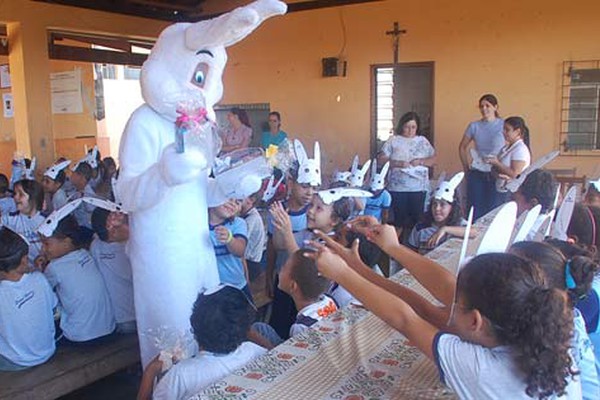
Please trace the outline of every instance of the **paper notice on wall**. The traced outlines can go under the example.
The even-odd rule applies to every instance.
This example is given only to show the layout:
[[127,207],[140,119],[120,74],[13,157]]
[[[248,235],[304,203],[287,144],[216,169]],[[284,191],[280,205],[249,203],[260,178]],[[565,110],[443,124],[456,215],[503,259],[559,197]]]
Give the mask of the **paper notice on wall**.
[[9,65],[7,64],[2,64],[4,65],[0,65],[0,88],[10,88],[11,86],[10,72]]
[[4,118],[13,118],[14,114],[14,104],[13,97],[12,93],[3,93],[2,97],[3,109],[4,113],[3,111]]
[[51,88],[51,94],[52,110],[53,114],[75,114],[83,112],[81,81],[81,70],[74,70],[63,72],[50,74]]

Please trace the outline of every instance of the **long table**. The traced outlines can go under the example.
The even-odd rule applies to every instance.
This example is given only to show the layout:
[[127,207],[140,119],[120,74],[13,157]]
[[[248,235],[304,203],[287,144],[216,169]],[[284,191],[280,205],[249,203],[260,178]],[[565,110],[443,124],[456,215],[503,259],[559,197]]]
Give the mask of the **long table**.
[[[320,321],[310,329],[292,338],[225,378],[218,381],[190,399],[197,400],[251,399],[256,400],[299,400],[319,399],[334,400],[409,399],[456,399],[455,395],[440,382],[438,371],[434,364],[419,351],[408,343],[405,337],[364,308],[351,305]],[[430,252],[427,256],[450,269],[455,269],[462,240],[452,239]],[[411,288],[433,302],[433,297],[410,275],[403,270],[390,278]],[[492,212],[478,220],[474,226],[482,232],[489,224],[496,212]],[[474,240],[473,247],[478,244]]]

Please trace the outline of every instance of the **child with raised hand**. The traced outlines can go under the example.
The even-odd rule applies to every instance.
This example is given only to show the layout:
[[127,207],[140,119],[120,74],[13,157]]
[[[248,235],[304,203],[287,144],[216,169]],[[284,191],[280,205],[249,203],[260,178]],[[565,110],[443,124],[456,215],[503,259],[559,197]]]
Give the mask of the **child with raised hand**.
[[128,215],[117,212],[113,212],[97,207],[92,214],[92,226],[96,235],[90,246],[90,252],[95,261],[103,277],[111,300],[118,333],[131,333],[136,331],[136,321],[134,305],[133,282],[131,265],[126,251],[126,247],[129,237],[129,230]]
[[[464,220],[458,198],[456,195],[456,189],[462,180],[464,173],[460,172],[447,182],[441,182],[432,195],[429,211],[425,214],[425,221],[416,225],[413,229],[408,239],[408,243],[410,247],[421,254],[425,254],[444,242],[451,237],[460,237],[464,236],[467,222]],[[477,233],[473,229],[472,237]]]
[[[304,254],[313,251],[309,249],[298,249],[288,259],[279,273],[279,289],[291,296],[294,301],[296,307],[299,311],[294,322],[290,328],[289,337],[292,337],[308,329],[318,321],[338,310],[335,301],[325,293],[331,285],[330,281],[318,273],[314,260]],[[264,323],[254,323],[249,338],[264,347],[271,349],[284,341],[271,326]]]
[[200,293],[194,305],[190,319],[193,333],[199,349],[195,356],[178,362],[161,378],[152,390],[154,382],[161,373],[163,364],[157,356],[145,369],[138,395],[138,400],[161,399],[187,399],[197,393],[204,387],[226,376],[256,358],[266,353],[266,349],[246,340],[247,333],[254,318],[253,306],[243,292],[231,286],[222,286],[214,290]]
[[36,181],[26,179],[15,182],[14,186],[14,200],[17,208],[17,212],[9,214],[2,214],[0,221],[0,225],[7,227],[25,238],[29,246],[28,258],[30,267],[34,266],[34,261],[39,254],[41,249],[41,241],[36,229],[44,222],[44,218],[41,212],[43,205],[43,199],[44,195],[42,185]]
[[[320,273],[344,286],[372,312],[403,334],[409,341],[437,364],[441,380],[462,399],[497,399],[502,398],[519,399],[546,398],[554,395],[574,399],[582,398],[580,384],[573,379],[572,362],[569,352],[572,328],[572,313],[561,290],[546,287],[542,272],[531,262],[510,254],[496,253],[480,255],[469,261],[459,274],[456,286],[456,301],[447,300],[454,287],[436,291],[446,298],[445,305],[453,305],[454,312],[449,327],[457,334],[445,333],[423,319],[402,299],[366,279],[349,267],[342,257],[324,245],[319,245],[319,250],[314,256]],[[385,233],[384,237],[376,233],[372,236],[389,253],[395,253],[399,245]],[[447,278],[429,270],[430,282],[439,279],[447,283]]]
[[215,252],[220,281],[223,284],[229,284],[245,292],[251,299],[251,295],[248,284],[248,273],[242,260],[245,252],[247,241],[247,227],[245,221],[237,216],[240,210],[240,203],[236,200],[231,199],[220,205],[208,208],[210,236]]
[[44,271],[46,277],[59,297],[61,315],[60,326],[65,342],[74,342],[78,343],[91,342],[111,334],[115,329],[115,321],[111,303],[104,280],[94,260],[88,251],[82,248],[82,230],[73,216],[68,215],[59,221],[51,236],[42,238],[43,248],[42,253],[49,262]]
[[54,336],[55,332],[53,310],[57,305],[57,299],[46,279],[40,272],[27,273],[28,267],[28,245],[18,234],[5,227],[0,227],[0,371],[12,371],[19,370],[44,363],[54,354],[55,348]]
[[590,313],[584,317],[576,306],[577,302],[587,296],[591,289],[594,277],[599,267],[592,259],[582,256],[577,256],[567,259],[560,250],[547,243],[528,241],[514,243],[509,249],[509,252],[536,263],[541,269],[545,275],[549,286],[567,292],[569,303],[573,310],[574,321],[573,350],[573,357],[580,372],[580,377],[584,399],[600,399],[600,384],[596,367],[597,362],[594,353],[594,348],[586,330],[586,320],[599,319],[598,310],[585,310]]
[[12,194],[9,190],[9,181],[7,176],[0,173],[0,216],[11,213],[16,212],[16,206]]

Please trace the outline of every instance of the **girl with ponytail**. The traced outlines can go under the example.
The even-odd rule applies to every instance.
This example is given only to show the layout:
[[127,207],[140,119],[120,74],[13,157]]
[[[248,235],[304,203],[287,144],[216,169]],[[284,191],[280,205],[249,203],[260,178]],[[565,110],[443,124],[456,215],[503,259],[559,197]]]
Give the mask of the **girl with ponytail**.
[[567,292],[569,305],[573,310],[573,316],[574,332],[572,340],[572,354],[581,376],[583,399],[600,399],[600,383],[598,379],[597,363],[594,348],[586,329],[587,321],[598,321],[598,307],[576,307],[580,301],[586,299],[591,290],[594,277],[599,268],[598,264],[588,257],[577,255],[568,260],[559,249],[547,243],[524,241],[512,245],[509,252],[538,264],[546,277],[549,286]]
[[325,235],[318,236],[326,244],[310,243],[319,250],[313,255],[320,273],[342,285],[371,311],[405,336],[409,341],[437,364],[441,379],[462,399],[514,399],[581,398],[580,382],[572,377],[577,374],[569,351],[573,327],[573,313],[563,292],[547,285],[542,272],[534,263],[512,254],[496,253],[479,255],[468,262],[460,272],[457,279],[445,268],[399,244],[394,228],[389,225],[380,225],[363,217],[351,222],[352,229],[362,234],[403,265],[436,298],[445,305],[446,318],[440,318],[440,310],[406,287],[376,276],[358,258],[355,251],[348,251]]
[[487,157],[486,162],[492,166],[492,173],[496,178],[496,193],[494,206],[497,206],[509,200],[511,195],[504,187],[507,181],[517,177],[531,162],[531,155],[529,145],[529,130],[522,117],[515,116],[507,118],[504,122],[503,133],[506,144],[500,151],[496,157]]

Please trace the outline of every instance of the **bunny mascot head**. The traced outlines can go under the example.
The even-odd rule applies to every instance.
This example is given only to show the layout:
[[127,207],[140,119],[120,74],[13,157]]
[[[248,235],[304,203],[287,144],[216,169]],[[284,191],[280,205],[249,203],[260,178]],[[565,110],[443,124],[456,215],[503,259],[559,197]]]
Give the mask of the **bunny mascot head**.
[[[131,115],[122,138],[120,151],[121,171],[116,186],[122,208],[130,213],[130,235],[128,249],[133,271],[135,305],[143,366],[161,351],[172,351],[164,337],[184,336],[190,332],[189,317],[191,308],[199,292],[220,283],[213,248],[210,241],[207,211],[208,174],[217,152],[212,133],[212,121],[216,120],[213,107],[221,98],[223,92],[222,75],[227,59],[226,48],[238,42],[248,35],[270,16],[285,14],[286,4],[276,0],[259,0],[213,19],[192,23],[178,23],[167,28],[162,32],[142,69],[141,81],[144,104]],[[182,148],[174,145],[177,130],[174,125],[183,106],[192,103],[196,118],[193,132],[197,140],[191,143],[190,135],[177,136],[190,141]]]

